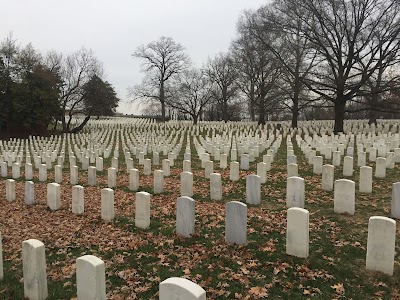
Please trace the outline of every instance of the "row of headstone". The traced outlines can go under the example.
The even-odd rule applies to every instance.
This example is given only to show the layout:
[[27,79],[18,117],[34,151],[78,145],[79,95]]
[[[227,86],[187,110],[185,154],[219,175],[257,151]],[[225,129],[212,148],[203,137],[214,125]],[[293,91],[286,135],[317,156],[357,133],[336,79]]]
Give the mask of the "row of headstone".
[[[394,267],[396,222],[388,218],[375,216],[370,218],[368,226],[368,233],[366,263],[366,270],[379,271],[389,275],[393,274]],[[44,244],[37,240],[32,239],[22,242],[22,252],[24,287],[24,296],[30,299],[44,299],[48,298],[45,250]],[[105,266],[103,260],[91,255],[85,255],[77,259],[76,267],[77,293],[78,299],[106,299]],[[287,214],[286,254],[304,258],[309,257],[309,211],[299,208],[289,208]],[[237,203],[232,202],[227,204],[226,211],[227,216],[226,223],[226,241],[241,244],[246,238],[245,232],[237,232],[236,227],[244,227],[246,209],[244,203]],[[165,299],[177,293],[185,294],[185,299],[205,299],[205,293],[202,288],[186,280],[175,278],[168,279],[160,284],[160,299]],[[177,202],[184,206],[191,202],[190,207],[194,207],[193,199],[182,199]],[[186,221],[180,220],[182,227]],[[185,216],[177,216],[177,219]]]
[[[347,179],[334,180],[334,211],[337,213],[343,213],[354,214],[355,210],[355,182]],[[287,208],[296,207],[304,208],[305,202],[305,184],[304,179],[297,176],[292,176],[287,179],[286,197],[286,204]],[[246,175],[246,203],[254,205],[259,205],[261,201],[261,177],[254,174]],[[110,188],[102,189],[102,213],[104,204],[104,220],[112,220],[114,217],[114,197],[113,195],[114,191]],[[51,210],[56,210],[60,209],[60,185],[57,183],[49,183],[47,186],[47,204]],[[84,213],[84,195],[82,186],[77,185],[72,187],[72,209],[73,213]],[[210,177],[210,196],[211,200],[222,200],[222,186],[221,175],[217,173],[213,173]],[[181,172],[181,196],[193,197],[193,174],[190,172]],[[360,192],[372,193],[371,167],[361,167],[360,184]],[[400,215],[400,183],[393,184],[392,201],[392,208],[391,215],[398,219]],[[322,177],[322,188],[329,191],[332,190],[333,182],[333,166],[325,165]],[[31,180],[25,183],[25,204],[30,205],[35,203],[34,184]],[[163,171],[157,170],[154,175],[154,194],[163,193]],[[16,197],[15,181],[9,178],[6,182],[6,197],[7,201],[15,201]],[[136,190],[139,188],[138,183],[138,173],[137,169],[131,169],[132,181],[130,185],[131,190]]]
[[[332,166],[341,166],[341,156],[346,155],[343,160],[343,176],[352,176],[353,172],[353,157],[354,149],[352,146],[348,147],[345,154],[346,141],[341,140],[344,143],[328,142],[325,136],[321,138],[316,136],[312,137],[305,137],[304,141],[300,136],[296,136],[296,140],[308,160],[308,163],[313,165],[313,172],[316,174],[320,174],[324,156],[328,160],[332,159]],[[387,148],[395,152],[387,152],[386,145],[376,146],[379,148],[372,147],[372,143],[367,143],[366,151],[365,153],[363,143],[358,143],[357,146],[359,148],[358,155],[357,164],[359,167],[366,166],[367,162],[366,157],[366,153],[369,153],[369,162],[376,162],[376,167],[375,176],[378,178],[385,178],[386,168],[393,169],[396,162],[400,162],[400,155],[399,140],[397,136],[396,143],[389,143],[392,147]],[[354,144],[354,138],[350,136],[350,142]],[[320,152],[322,156],[318,156],[316,152]],[[378,153],[380,157],[376,157]],[[322,141],[318,141],[320,138]],[[314,148],[317,150],[312,150]]]
[[[347,179],[339,179],[334,182],[334,212],[341,214],[346,213],[352,215],[355,213],[355,182]],[[287,178],[286,205],[288,208],[295,207],[304,208],[305,202],[305,184],[304,179],[296,176]],[[400,182],[398,182],[393,184],[392,190],[391,213],[391,217],[399,219],[400,217]],[[360,184],[360,192],[365,193],[372,193],[372,179],[371,174],[372,172],[370,167],[361,167]],[[326,171],[323,172],[322,181],[322,188],[325,190],[331,191],[333,186],[333,166],[327,165]]]
[[[43,300],[47,299],[49,295],[47,282],[46,265],[45,246],[41,241],[34,239],[23,241],[22,246],[23,277],[24,287],[24,297],[28,299]],[[92,255],[84,255],[76,259],[76,279],[77,299],[103,300],[107,299],[106,288],[106,280],[105,265],[104,261],[97,257]],[[165,300],[172,299],[172,297],[179,297],[179,299],[192,300],[206,300],[206,291],[198,285],[184,278],[171,277],[161,282],[159,286],[159,300]]]

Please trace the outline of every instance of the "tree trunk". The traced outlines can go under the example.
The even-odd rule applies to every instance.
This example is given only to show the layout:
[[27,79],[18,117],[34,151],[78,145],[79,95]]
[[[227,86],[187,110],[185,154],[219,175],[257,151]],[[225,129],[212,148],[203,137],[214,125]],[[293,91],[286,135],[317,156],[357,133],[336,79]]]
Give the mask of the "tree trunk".
[[346,101],[338,96],[336,99],[334,108],[335,110],[335,116],[334,133],[337,134],[340,132],[343,132],[344,124],[344,117],[345,111]]
[[259,117],[258,124],[261,125],[265,125],[266,123],[266,114],[265,109],[263,105],[262,104],[259,108]]
[[86,116],[83,122],[78,126],[69,131],[71,133],[75,133],[83,129],[84,127],[91,117],[90,115],[88,116]]
[[[367,98],[369,105],[369,125],[373,124],[377,125],[377,118],[378,112],[374,109],[376,108],[380,105],[378,105],[379,101],[379,95],[374,93],[367,97]],[[374,92],[375,90],[373,89],[372,91]]]
[[164,82],[161,82],[160,89],[160,100],[159,98],[161,105],[161,121],[164,122],[165,122],[165,112],[166,114],[165,105],[165,95],[164,86]]
[[67,131],[66,124],[65,113],[63,113],[61,117],[62,124],[62,128],[63,132],[66,132]]
[[227,123],[229,118],[228,115],[228,104],[226,100],[224,100],[223,105],[223,119],[225,123]]
[[193,125],[196,125],[198,121],[198,115],[192,115],[193,121]]
[[254,93],[255,88],[254,87],[254,83],[251,83],[250,92],[250,108],[249,106],[251,121],[255,122],[255,100]]
[[293,101],[292,114],[292,122],[291,124],[292,128],[297,128],[298,124],[299,107],[298,106],[298,95],[294,95]]
[[370,109],[369,112],[369,123],[368,121],[369,125],[375,124],[376,126],[377,124],[377,111],[373,110],[375,109]]
[[301,84],[299,76],[299,69],[300,62],[303,60],[300,58],[298,58],[298,62],[296,65],[295,79],[295,83],[293,91],[293,96],[292,100],[293,104],[292,111],[292,128],[297,128],[298,124],[299,108],[299,96],[301,92]]
[[8,99],[7,107],[6,124],[6,131],[8,138],[10,135],[10,125],[12,122],[13,116],[12,118],[12,113],[14,109],[13,100],[14,98],[12,94],[11,93],[10,85],[11,81],[9,76],[10,76],[9,72],[7,72],[6,78],[8,79],[6,83],[7,84],[6,86],[5,99]]
[[69,117],[66,127],[66,131],[69,132],[70,132],[70,130],[72,119],[73,114],[72,116],[72,111],[71,109],[69,113]]

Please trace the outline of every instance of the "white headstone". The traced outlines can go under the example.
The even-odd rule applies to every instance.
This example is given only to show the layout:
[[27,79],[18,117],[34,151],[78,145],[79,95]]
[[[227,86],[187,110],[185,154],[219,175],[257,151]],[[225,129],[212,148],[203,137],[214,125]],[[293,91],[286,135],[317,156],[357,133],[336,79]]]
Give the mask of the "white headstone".
[[388,152],[386,155],[386,167],[389,169],[394,169],[395,165],[395,161],[394,152]]
[[227,167],[227,154],[221,154],[220,157],[220,168],[222,169],[226,169]]
[[10,202],[15,201],[16,199],[16,184],[14,179],[7,179],[6,182],[6,200]]
[[379,158],[376,158],[376,162],[375,177],[380,178],[385,178],[386,176],[386,158],[381,157],[377,157]]
[[118,159],[117,157],[113,157],[111,160],[111,167],[115,169],[117,173],[118,169]]
[[371,147],[369,150],[369,161],[374,162],[376,161],[377,155],[377,149],[375,147]]
[[55,165],[54,169],[55,173],[55,182],[57,183],[61,183],[62,181],[62,169],[61,165]]
[[183,163],[183,172],[191,172],[191,161],[189,160],[184,160]]
[[145,229],[149,227],[150,225],[150,199],[151,195],[149,193],[145,192],[137,192],[136,194],[135,207],[135,226],[139,228]]
[[261,180],[260,176],[253,174],[251,174],[246,176],[246,203],[254,205],[259,205],[261,202]]
[[77,258],[76,263],[76,271],[77,293],[77,299],[106,300],[106,289],[105,270],[105,266],[104,262],[100,259],[92,255],[85,255]]
[[323,166],[322,175],[322,190],[327,191],[331,191],[333,190],[334,182],[334,166],[329,164]]
[[7,176],[8,171],[7,166],[7,162],[2,162],[0,163],[1,167],[1,176],[3,177],[7,177],[8,175]]
[[354,216],[355,208],[355,182],[350,180],[344,179],[340,179],[335,181],[334,192],[334,212],[341,214],[346,213]]
[[396,222],[390,218],[384,217],[374,216],[369,218],[368,231],[366,266],[367,270],[379,271],[389,275],[393,275],[395,251],[396,229]]
[[113,188],[116,187],[116,169],[112,167],[108,168],[108,186],[109,188]]
[[267,167],[266,163],[262,162],[258,162],[260,163],[257,163],[257,174],[260,178],[261,182],[261,184],[263,184],[267,182]]
[[321,156],[314,156],[313,165],[313,173],[316,174],[322,174],[323,161],[323,157]]
[[189,172],[182,172],[181,175],[181,196],[185,196],[192,197],[193,195],[193,173]]
[[26,163],[25,166],[25,180],[32,180],[33,178],[33,173],[32,164],[30,163]]
[[231,161],[237,161],[237,149],[231,149]]
[[155,170],[154,173],[154,194],[158,194],[163,193],[164,189],[164,180],[163,171],[161,170]]
[[0,231],[0,280],[2,280],[4,276],[3,265],[3,256],[2,252],[3,254],[2,247],[2,236]]
[[204,177],[208,179],[210,178],[210,174],[214,173],[214,165],[213,161],[207,161],[203,164],[205,165],[204,176]]
[[226,204],[225,227],[225,240],[227,243],[244,244],[247,242],[247,205],[241,202],[235,201],[231,201]]
[[240,178],[239,167],[239,163],[234,161],[233,160],[230,164],[230,180],[233,181],[238,181]]
[[83,156],[82,159],[82,167],[81,165],[82,170],[87,170],[89,166],[89,157],[85,156]]
[[210,199],[213,200],[222,200],[222,182],[221,175],[218,173],[211,173],[210,176]]
[[249,164],[250,158],[248,154],[243,154],[242,156],[241,154],[240,169],[243,170],[249,170]]
[[129,172],[129,190],[133,191],[137,191],[139,188],[139,170],[137,169],[130,169]]
[[162,169],[165,177],[166,175],[166,177],[170,176],[170,161],[167,159],[163,159],[162,162]]
[[35,203],[35,195],[34,186],[34,182],[30,181],[26,181],[25,184],[25,194],[24,199],[25,197],[25,202],[27,205],[31,205]]
[[203,288],[187,279],[174,277],[172,277],[167,279],[160,283],[159,288],[159,300],[170,300],[174,299],[179,300],[206,300],[206,293]]
[[20,176],[20,164],[16,162],[12,164],[12,178],[14,179],[18,179]]
[[89,166],[88,169],[88,185],[91,186],[95,186],[97,184],[96,171],[97,171],[96,167],[93,166]]
[[126,159],[126,164],[127,172],[129,172],[129,170],[134,168],[134,164],[133,159],[129,157],[129,158]]
[[146,176],[147,176],[151,175],[152,171],[151,163],[151,159],[144,159],[144,173],[142,173]]
[[78,184],[78,167],[74,165],[70,167],[70,183],[71,185],[75,185]]
[[56,210],[60,209],[61,204],[60,197],[60,185],[57,183],[49,183],[47,186],[47,203],[48,207],[52,210]]
[[332,165],[335,166],[340,166],[341,162],[341,156],[340,151],[333,151]]
[[101,216],[104,221],[112,221],[114,218],[114,192],[115,191],[110,188],[103,188],[101,191]]
[[153,159],[152,161],[153,165],[158,166],[160,165],[159,152],[153,152]]
[[72,212],[76,214],[80,214],[84,212],[84,189],[83,187],[79,185],[76,185],[72,187]]
[[372,170],[373,172],[372,167],[367,166],[364,166],[360,167],[359,185],[359,189],[360,193],[372,193]]
[[175,158],[174,160],[175,154],[173,152],[169,152],[171,153],[168,153],[168,159],[170,163],[171,164],[169,165],[173,167],[174,166]]
[[39,167],[39,181],[43,182],[46,181],[47,181],[47,169],[46,164],[40,164]]
[[358,151],[357,164],[359,167],[364,166],[366,166],[366,152],[360,151],[359,153]]
[[97,157],[96,160],[96,170],[100,172],[103,171],[103,158],[101,157]]
[[392,191],[391,210],[391,217],[398,219],[400,219],[400,182],[397,182],[393,184]]
[[307,258],[309,254],[309,212],[302,208],[296,207],[287,209],[287,223],[286,246],[286,253],[294,256],[303,258]]
[[45,300],[48,296],[46,266],[45,247],[43,243],[38,240],[34,239],[30,239],[22,242],[23,279],[24,285],[24,296],[29,299],[41,300]]
[[287,164],[297,164],[297,157],[294,155],[288,155],[287,158]]
[[295,207],[304,208],[305,188],[305,183],[303,178],[295,176],[287,178],[286,204],[287,208]]
[[287,177],[299,176],[298,175],[298,165],[296,164],[288,164],[287,167]]
[[347,176],[349,177],[353,176],[353,157],[347,156],[344,157],[343,170],[343,176]]
[[272,156],[273,155],[268,154],[264,154],[263,157],[263,163],[264,161],[267,165],[267,171],[271,170]]
[[194,234],[195,230],[195,202],[191,197],[182,196],[177,199],[176,210],[176,234],[186,237],[190,237]]

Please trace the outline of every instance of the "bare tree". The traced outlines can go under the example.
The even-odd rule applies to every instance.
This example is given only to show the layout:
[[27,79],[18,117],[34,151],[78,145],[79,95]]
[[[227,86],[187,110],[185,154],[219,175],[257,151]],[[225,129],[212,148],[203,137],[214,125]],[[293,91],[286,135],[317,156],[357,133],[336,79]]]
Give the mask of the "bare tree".
[[[354,109],[348,108],[347,111],[355,113],[365,110],[368,110],[369,124],[377,124],[377,116],[379,112],[388,113],[400,112],[400,104],[392,98],[393,91],[400,90],[400,71],[398,68],[400,61],[400,56],[396,56],[392,58],[378,62],[378,65],[373,74],[366,80],[366,84],[361,87],[357,97],[351,100],[358,106]],[[380,48],[378,56],[381,56],[384,51],[385,43],[380,43]],[[364,61],[360,60],[361,69],[365,69]]]
[[271,51],[268,50],[262,42],[248,31],[247,18],[242,18],[238,24],[238,28],[239,38],[232,43],[232,51],[238,73],[238,83],[241,90],[247,97],[249,103],[251,119],[255,121],[255,115],[257,112],[259,124],[264,124],[267,120],[267,114],[271,114],[275,110],[284,103],[283,83],[283,68],[281,64]]
[[49,52],[46,58],[47,66],[49,69],[57,72],[61,80],[60,107],[62,113],[60,117],[62,122],[63,132],[75,132],[80,130],[90,120],[90,115],[86,115],[82,123],[74,128],[71,128],[71,123],[74,115],[83,111],[85,107],[84,100],[84,86],[94,76],[102,77],[103,71],[102,65],[95,56],[92,50],[88,50],[83,48],[67,56],[57,53],[54,51]]
[[282,1],[276,1],[272,4],[263,6],[254,12],[249,11],[244,13],[241,25],[251,36],[259,41],[263,46],[265,50],[272,53],[280,63],[282,67],[282,81],[280,86],[285,95],[285,99],[290,100],[280,102],[292,113],[292,128],[297,127],[299,112],[310,104],[303,81],[309,75],[310,71],[315,65],[315,55],[310,46],[310,42],[300,34],[303,26],[303,21],[294,14],[288,14],[288,8],[299,11],[298,13],[304,16],[307,12],[296,5],[296,1],[284,0]]
[[256,121],[256,83],[259,76],[259,72],[260,68],[257,55],[261,51],[257,51],[257,47],[259,47],[253,38],[246,34],[246,31],[242,30],[241,22],[239,20],[238,29],[239,37],[231,43],[231,48],[232,56],[238,72],[237,83],[242,93],[245,95],[248,105],[250,117],[252,121]]
[[[299,33],[302,37],[306,38],[313,48],[318,59],[319,66],[313,69],[309,76],[303,81],[312,92],[333,104],[335,111],[335,120],[334,133],[343,132],[343,123],[346,110],[346,104],[357,96],[382,63],[388,62],[399,56],[399,39],[400,27],[399,20],[400,16],[399,11],[400,3],[396,0],[306,0],[302,1],[286,0],[292,3],[285,12],[288,16],[301,20],[303,25]],[[303,11],[310,12],[303,15]]]
[[[1,125],[6,124],[11,121],[14,104],[13,98],[11,94],[12,84],[16,76],[17,68],[17,60],[18,54],[20,50],[11,32],[1,43],[0,46],[0,119]],[[6,128],[9,134],[9,127]]]
[[147,45],[142,45],[131,55],[142,60],[142,72],[146,73],[143,83],[130,89],[130,94],[132,95],[134,100],[140,100],[144,101],[151,100],[155,100],[159,101],[161,105],[162,121],[165,121],[166,103],[167,98],[166,96],[167,82],[172,79],[187,68],[190,62],[189,57],[185,54],[183,46],[175,42],[172,38],[166,37],[162,37],[158,40],[152,42]]
[[168,105],[182,113],[190,115],[193,120],[193,124],[197,124],[199,118],[203,112],[206,105],[212,100],[211,85],[208,79],[202,71],[197,69],[188,69],[183,72],[180,77],[177,83],[176,90],[176,94],[168,101]]
[[213,96],[221,110],[222,118],[226,123],[229,119],[229,105],[239,91],[239,87],[237,83],[237,70],[232,58],[229,54],[220,53],[211,60],[209,60],[208,65],[206,69],[206,73],[210,80],[214,85],[213,92]]

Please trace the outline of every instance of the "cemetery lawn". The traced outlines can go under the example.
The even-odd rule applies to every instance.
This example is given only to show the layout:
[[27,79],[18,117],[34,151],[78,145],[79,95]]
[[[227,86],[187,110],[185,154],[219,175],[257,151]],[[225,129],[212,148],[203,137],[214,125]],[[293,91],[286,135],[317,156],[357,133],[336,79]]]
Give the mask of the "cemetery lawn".
[[[68,160],[64,163],[63,180],[61,187],[61,210],[51,212],[46,205],[46,183],[35,181],[35,189],[37,204],[29,207],[24,204],[24,177],[16,181],[17,202],[6,202],[4,195],[1,200],[0,229],[3,239],[4,279],[0,281],[0,299],[23,299],[21,242],[28,239],[37,239],[43,242],[46,248],[47,272],[49,299],[70,299],[76,297],[76,258],[88,254],[94,255],[106,262],[107,298],[112,299],[158,299],[158,286],[161,281],[174,276],[187,278],[203,287],[210,299],[400,299],[400,221],[397,222],[395,267],[393,276],[365,270],[368,220],[371,216],[390,216],[392,183],[400,181],[400,167],[388,171],[386,179],[373,180],[373,193],[369,195],[356,192],[356,211],[354,216],[334,214],[333,209],[333,192],[324,192],[321,188],[321,175],[313,175],[312,170],[293,139],[293,144],[299,167],[299,176],[304,178],[306,183],[305,207],[310,213],[310,254],[306,260],[287,255],[285,251],[286,235],[286,147],[284,138],[268,175],[268,182],[262,185],[262,197],[261,206],[248,206],[247,244],[239,246],[224,243],[225,203],[233,200],[245,202],[245,175],[256,173],[256,162],[262,161],[263,152],[248,171],[240,171],[240,180],[236,182],[229,181],[229,169],[222,170],[215,161],[214,170],[222,175],[223,201],[211,201],[209,195],[209,180],[205,179],[195,149],[192,147],[192,169],[194,177],[194,199],[196,203],[196,234],[191,238],[182,238],[175,234],[175,204],[180,192],[180,173],[182,169],[183,153],[171,168],[171,176],[165,177],[164,193],[151,197],[151,224],[149,229],[142,230],[135,227],[135,193],[128,190],[128,178],[121,150],[115,198],[115,221],[106,223],[100,217],[100,190],[107,186],[107,172],[97,172],[97,186],[91,188],[87,183],[87,172],[79,171],[79,183],[85,187],[85,212],[81,215],[72,214]],[[140,191],[153,192],[153,176],[143,176],[143,167],[134,158],[134,166],[140,170]],[[343,178],[341,167],[335,167],[335,179]],[[359,172],[356,166],[353,179],[357,190]],[[48,182],[54,182],[54,170],[48,174]],[[5,180],[1,180],[0,188],[5,196]],[[104,160],[105,170],[111,164],[110,160]],[[160,168],[152,166],[153,170]]]

